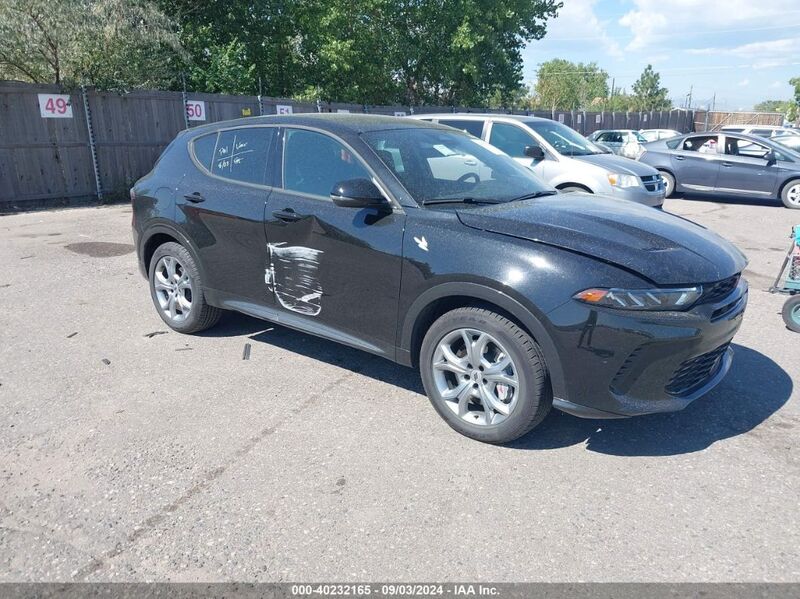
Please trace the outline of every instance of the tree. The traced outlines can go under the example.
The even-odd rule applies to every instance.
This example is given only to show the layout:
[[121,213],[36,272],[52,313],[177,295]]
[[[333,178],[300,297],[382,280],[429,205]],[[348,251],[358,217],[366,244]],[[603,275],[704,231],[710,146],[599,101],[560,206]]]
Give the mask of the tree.
[[126,89],[134,87],[162,87],[174,83],[183,55],[173,24],[151,3],[145,0],[60,0],[56,3],[45,0],[17,0],[0,4],[0,77],[33,82],[73,85],[85,83],[108,89]]
[[672,104],[668,96],[668,89],[661,87],[660,74],[654,71],[652,65],[648,64],[639,78],[633,85],[632,88],[634,99],[634,110],[646,111],[655,110],[664,110],[672,108]]
[[563,109],[561,110],[585,109],[598,99],[608,97],[608,74],[595,63],[575,63],[562,59],[554,59],[541,64],[537,76],[535,91],[538,98],[538,104],[543,108],[549,110]]

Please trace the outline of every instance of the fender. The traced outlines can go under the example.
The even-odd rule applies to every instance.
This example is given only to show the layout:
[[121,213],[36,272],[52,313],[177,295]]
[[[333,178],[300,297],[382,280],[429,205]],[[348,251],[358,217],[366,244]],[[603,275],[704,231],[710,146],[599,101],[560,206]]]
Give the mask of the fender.
[[166,220],[154,219],[141,234],[139,241],[139,246],[137,249],[140,269],[146,278],[148,277],[147,267],[144,263],[144,249],[149,241],[154,235],[161,234],[165,234],[174,238],[190,252],[197,266],[203,280],[207,280],[205,276],[204,266],[202,262],[199,258],[199,254],[194,244],[184,232],[172,222]]
[[402,321],[400,333],[400,341],[397,354],[398,361],[411,366],[411,346],[415,323],[425,308],[437,300],[448,297],[463,296],[485,301],[498,306],[519,320],[530,332],[542,349],[547,367],[549,371],[554,397],[564,397],[566,389],[561,361],[555,345],[543,324],[534,314],[517,300],[502,292],[482,284],[463,282],[446,282],[426,290],[412,303]]

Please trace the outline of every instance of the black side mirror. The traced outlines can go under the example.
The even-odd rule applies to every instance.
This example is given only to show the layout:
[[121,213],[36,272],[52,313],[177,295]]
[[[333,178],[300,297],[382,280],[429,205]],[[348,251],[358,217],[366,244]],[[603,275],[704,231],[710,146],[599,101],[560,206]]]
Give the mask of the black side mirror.
[[526,145],[523,152],[526,157],[534,158],[532,159],[537,160],[542,160],[545,158],[545,154],[543,150],[540,146],[536,145]]
[[767,162],[767,166],[771,166],[777,163],[777,157],[774,151],[770,151],[764,157]]
[[388,204],[382,193],[372,181],[362,178],[341,181],[335,184],[330,194],[332,201],[338,206],[355,208],[374,207],[386,207]]

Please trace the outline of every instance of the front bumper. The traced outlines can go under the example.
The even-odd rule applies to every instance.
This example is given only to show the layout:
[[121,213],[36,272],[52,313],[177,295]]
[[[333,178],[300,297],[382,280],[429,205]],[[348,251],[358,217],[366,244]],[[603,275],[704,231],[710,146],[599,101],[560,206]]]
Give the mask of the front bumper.
[[656,191],[649,191],[643,186],[623,188],[612,186],[611,196],[653,207],[662,207],[665,197],[665,188],[662,181],[660,184],[656,184]]
[[558,331],[554,338],[560,354],[566,381],[566,396],[554,399],[554,407],[578,416],[594,418],[615,418],[681,410],[719,384],[730,369],[734,352],[729,345],[741,324],[748,297],[747,283],[742,278],[734,290],[725,297],[712,303],[699,304],[687,312],[626,312],[621,310],[592,308],[576,301],[566,303],[548,315]]

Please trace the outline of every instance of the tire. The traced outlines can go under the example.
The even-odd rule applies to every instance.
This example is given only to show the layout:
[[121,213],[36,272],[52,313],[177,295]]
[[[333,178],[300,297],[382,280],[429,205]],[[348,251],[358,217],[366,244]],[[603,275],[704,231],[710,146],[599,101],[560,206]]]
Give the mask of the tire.
[[792,331],[800,333],[800,295],[793,295],[784,304],[782,311],[783,320],[787,327]]
[[589,190],[579,186],[573,185],[569,185],[559,188],[559,191],[566,193],[582,192],[585,193],[594,193]]
[[665,171],[659,171],[659,173],[663,179],[665,183],[665,198],[668,198],[674,195],[675,191],[676,183],[674,176],[669,173]]
[[[152,256],[148,272],[151,296],[157,312],[164,322],[175,331],[186,334],[196,333],[214,326],[219,320],[222,314],[222,310],[206,303],[202,280],[194,258],[186,248],[176,242],[169,242],[158,247]],[[175,301],[171,304],[169,297],[175,297]],[[169,274],[171,264],[172,275]]]
[[[526,332],[502,315],[481,307],[464,307],[448,312],[435,321],[428,330],[421,346],[419,363],[422,382],[433,407],[453,429],[466,436],[483,442],[496,444],[510,442],[524,435],[541,423],[552,407],[552,393],[547,369],[540,347]],[[458,360],[459,367],[470,366],[460,374],[449,371],[453,362],[442,358],[445,354],[441,347],[446,345],[452,349],[451,357]],[[479,353],[467,353],[463,339],[466,330],[475,347],[486,341]],[[491,393],[491,403],[511,412],[505,415],[499,410],[485,410],[484,392]],[[451,338],[464,347],[461,358],[448,342]],[[509,366],[504,370],[490,372],[504,363],[504,356],[511,360]],[[472,368],[470,356],[477,357],[480,370]],[[459,398],[474,393],[476,397],[469,397],[462,403]],[[449,401],[442,393],[452,393]],[[512,378],[516,383],[506,384]],[[464,391],[455,395],[463,386]]]
[[800,179],[793,179],[786,184],[781,191],[781,199],[785,207],[792,209],[800,209]]

